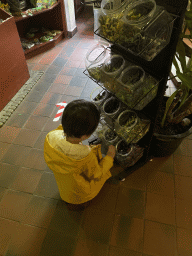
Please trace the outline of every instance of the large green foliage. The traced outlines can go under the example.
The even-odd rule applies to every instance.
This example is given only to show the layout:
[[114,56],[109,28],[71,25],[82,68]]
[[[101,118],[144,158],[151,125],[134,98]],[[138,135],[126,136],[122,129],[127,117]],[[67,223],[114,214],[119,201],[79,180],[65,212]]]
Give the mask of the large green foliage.
[[[180,99],[178,109],[180,109],[186,101],[190,94],[192,89],[192,50],[190,47],[186,47],[186,45],[183,39],[187,39],[191,41],[192,37],[192,5],[190,5],[190,9],[185,13],[185,19],[184,24],[185,22],[184,28],[180,36],[177,46],[175,55],[173,59],[173,64],[175,67],[176,71],[176,75],[181,81],[181,83],[178,89],[171,95],[167,101],[166,106],[166,107],[163,118],[161,124],[162,128],[164,126],[167,116],[167,114],[172,104],[175,99],[175,97],[181,89],[182,93],[181,100]],[[187,61],[186,57],[187,57],[191,58],[190,59],[188,64]],[[186,35],[186,31],[190,33]]]

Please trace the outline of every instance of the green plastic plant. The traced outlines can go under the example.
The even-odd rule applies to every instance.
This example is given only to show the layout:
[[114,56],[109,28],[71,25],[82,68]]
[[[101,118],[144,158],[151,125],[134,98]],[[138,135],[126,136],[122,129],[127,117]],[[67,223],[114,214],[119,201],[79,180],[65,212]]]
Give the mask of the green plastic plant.
[[[173,60],[173,64],[176,69],[176,76],[182,81],[177,89],[168,99],[166,103],[166,107],[163,118],[162,117],[161,127],[169,123],[176,124],[180,123],[186,117],[192,114],[192,58],[191,60],[192,54],[192,49],[186,45],[183,39],[187,39],[192,43],[192,6],[190,3],[190,8],[185,13],[185,19],[183,29],[178,42],[175,55]],[[189,61],[187,63],[186,57],[189,57]],[[190,35],[186,35],[186,31],[188,31]]]

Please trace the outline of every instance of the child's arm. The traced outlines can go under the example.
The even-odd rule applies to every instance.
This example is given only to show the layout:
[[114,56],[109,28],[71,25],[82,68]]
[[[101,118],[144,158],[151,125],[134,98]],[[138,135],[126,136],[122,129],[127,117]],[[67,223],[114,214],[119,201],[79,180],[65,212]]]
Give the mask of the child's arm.
[[[92,195],[96,196],[99,192],[103,186],[106,181],[107,180],[112,176],[110,170],[110,169],[113,165],[113,157],[111,156],[115,155],[115,148],[112,146],[108,149],[109,155],[106,155],[103,159],[100,150],[100,148],[97,149],[93,155],[89,162],[86,163],[85,170],[84,172],[80,174],[76,172],[77,173],[73,173],[73,176],[76,182],[76,191],[79,195],[80,191],[84,194],[84,198],[85,197]],[[113,154],[110,156],[111,152]]]
[[98,158],[100,157],[98,157],[95,155],[94,154],[94,159],[92,159],[92,162],[87,166],[87,170],[81,174],[85,177],[89,180],[96,180],[94,181],[100,180],[102,176],[108,173],[110,176],[111,178],[110,171],[109,171],[113,165],[113,161],[115,156],[115,147],[111,145],[110,145],[108,149],[107,155],[103,158],[102,157],[100,161]]

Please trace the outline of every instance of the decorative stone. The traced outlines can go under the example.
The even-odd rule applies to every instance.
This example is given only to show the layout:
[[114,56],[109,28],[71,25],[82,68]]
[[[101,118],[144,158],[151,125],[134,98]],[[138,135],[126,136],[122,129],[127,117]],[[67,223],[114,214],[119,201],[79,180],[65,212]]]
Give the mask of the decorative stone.
[[23,86],[10,101],[0,112],[0,127],[2,127],[5,122],[6,122],[13,112],[23,100],[25,97],[31,90],[36,84],[40,78],[41,78],[44,73],[43,71],[32,71],[31,69],[30,73],[30,77],[26,83]]
[[191,124],[191,120],[188,118],[184,118],[181,123],[183,127],[184,126],[187,126]]

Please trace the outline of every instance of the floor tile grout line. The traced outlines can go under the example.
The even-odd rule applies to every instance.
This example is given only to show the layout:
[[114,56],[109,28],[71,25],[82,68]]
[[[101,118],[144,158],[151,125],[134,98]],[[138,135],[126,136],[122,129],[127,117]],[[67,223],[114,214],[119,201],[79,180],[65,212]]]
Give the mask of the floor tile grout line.
[[143,234],[142,249],[142,254],[144,250],[145,234],[144,236],[145,232],[145,230],[146,224],[145,226],[146,220],[146,213],[147,199],[147,186],[146,184],[145,198],[144,214],[143,219]]
[[[146,196],[147,194],[147,189],[146,191]],[[34,195],[37,196],[39,195]],[[41,132],[43,132],[42,130]],[[55,200],[57,200],[56,198]],[[146,200],[145,203],[146,204]],[[175,176],[174,175],[174,177],[175,177]],[[117,202],[116,201],[116,203],[117,203]],[[145,205],[145,206],[146,206],[147,205]]]
[[[113,229],[114,231],[115,218],[118,214],[116,212],[114,213],[113,214],[113,218],[112,225],[109,237],[109,241],[108,246],[110,247],[111,246],[110,242],[112,237]],[[117,204],[117,199],[116,201],[116,206]],[[118,199],[118,196],[117,197]],[[116,209],[116,208],[115,207],[115,209]],[[108,253],[109,255],[109,252]]]
[[[28,194],[33,196],[37,196],[38,197],[51,199],[59,201],[63,201],[62,199],[58,199],[50,197],[40,195],[36,194],[35,193],[35,192],[32,193],[19,190],[13,189],[9,187],[1,187],[7,189],[6,194],[9,191],[13,191],[15,192]],[[177,225],[169,224],[161,222],[148,219],[144,217],[145,218],[140,218],[132,216],[131,216],[117,212],[114,210],[113,214],[115,219],[115,215],[122,215],[126,216],[130,218],[134,218],[146,221],[154,222],[156,223],[165,225],[175,227],[176,229]],[[44,171],[45,170],[37,170],[43,173],[45,172],[53,175],[52,173]],[[190,228],[188,229],[183,227],[179,227],[187,230],[191,230]],[[31,169],[31,168],[24,167],[24,168]],[[1,219],[3,217],[1,216],[0,216]],[[32,168],[35,170],[37,169]],[[3,199],[2,197],[1,201]],[[111,211],[106,211],[109,212]],[[114,221],[113,222],[114,224]]]
[[[6,194],[10,191],[14,191],[13,192],[26,194],[28,195],[40,197],[46,199],[53,199],[58,201],[62,201],[62,199],[60,198],[56,198],[44,196],[36,194],[35,195],[35,191],[32,193],[24,191],[13,189],[9,187],[8,188],[6,187],[1,187],[3,188],[7,189],[6,190],[0,202],[2,201],[5,195]],[[43,173],[42,174],[46,171],[37,170]],[[51,175],[55,175],[50,173],[51,172],[45,172],[48,173]],[[34,170],[36,170],[35,168]],[[1,215],[0,217],[2,217]]]
[[175,175],[174,160],[174,155],[173,153],[172,160],[174,175],[174,196],[175,210],[175,224],[176,226],[175,231],[176,249],[177,255],[179,251],[178,248],[178,243],[177,228],[178,228],[177,223],[177,214],[176,199],[176,186]]

